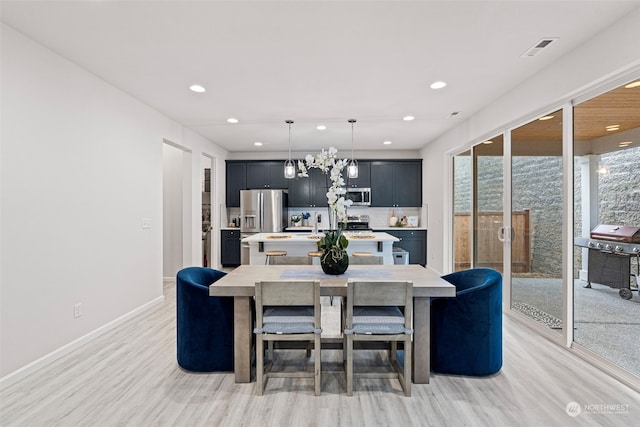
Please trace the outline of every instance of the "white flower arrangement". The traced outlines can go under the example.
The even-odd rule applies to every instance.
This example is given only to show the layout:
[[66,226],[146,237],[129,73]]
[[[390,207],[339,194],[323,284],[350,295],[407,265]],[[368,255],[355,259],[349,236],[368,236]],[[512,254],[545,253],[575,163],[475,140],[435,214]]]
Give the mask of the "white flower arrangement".
[[328,151],[323,150],[314,157],[310,154],[305,157],[304,161],[298,160],[298,167],[299,171],[298,176],[303,177],[308,177],[308,169],[317,168],[330,177],[331,185],[326,194],[328,202],[329,208],[336,213],[338,223],[346,222],[347,216],[347,208],[353,204],[351,200],[345,199],[346,189],[344,188],[345,182],[342,176],[342,171],[348,164],[348,159],[338,159],[337,154],[338,150],[331,146]]

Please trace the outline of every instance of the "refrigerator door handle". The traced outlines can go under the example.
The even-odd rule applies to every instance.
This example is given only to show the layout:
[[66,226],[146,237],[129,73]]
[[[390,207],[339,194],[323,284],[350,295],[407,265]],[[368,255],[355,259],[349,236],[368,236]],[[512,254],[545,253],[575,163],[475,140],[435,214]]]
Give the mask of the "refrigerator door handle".
[[259,210],[260,214],[259,223],[259,229],[261,233],[264,229],[264,195],[261,191],[258,196],[259,198]]

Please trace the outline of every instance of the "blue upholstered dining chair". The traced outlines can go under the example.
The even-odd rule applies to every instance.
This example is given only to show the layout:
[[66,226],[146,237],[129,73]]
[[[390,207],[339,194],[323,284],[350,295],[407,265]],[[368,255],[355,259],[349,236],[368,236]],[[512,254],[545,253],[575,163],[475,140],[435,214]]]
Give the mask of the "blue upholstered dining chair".
[[234,367],[233,347],[234,309],[233,297],[209,297],[209,285],[223,277],[226,273],[209,268],[201,267],[187,267],[177,272],[176,295],[177,333],[177,360],[179,365],[186,370],[198,372],[232,371]]
[[431,370],[436,373],[476,376],[485,376],[497,373],[502,366],[502,275],[495,270],[484,268],[475,268],[446,275],[442,278],[456,286],[456,298],[433,298],[431,302]]

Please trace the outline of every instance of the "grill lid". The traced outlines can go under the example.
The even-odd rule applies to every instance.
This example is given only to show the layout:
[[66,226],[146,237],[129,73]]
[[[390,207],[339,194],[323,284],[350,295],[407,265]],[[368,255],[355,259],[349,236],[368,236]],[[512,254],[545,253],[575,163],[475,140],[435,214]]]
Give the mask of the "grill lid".
[[630,243],[640,243],[640,227],[599,224],[591,232],[591,238],[612,241]]

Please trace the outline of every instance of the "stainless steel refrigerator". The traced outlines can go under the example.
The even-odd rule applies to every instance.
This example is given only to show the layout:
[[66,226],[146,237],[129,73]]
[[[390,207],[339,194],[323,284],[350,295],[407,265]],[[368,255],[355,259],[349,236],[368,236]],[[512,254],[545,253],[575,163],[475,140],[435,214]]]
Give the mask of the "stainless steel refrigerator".
[[[282,232],[287,226],[288,219],[287,202],[287,190],[240,190],[240,199],[241,239],[257,233],[269,233]],[[241,247],[241,264],[249,264],[249,245],[243,243]]]

